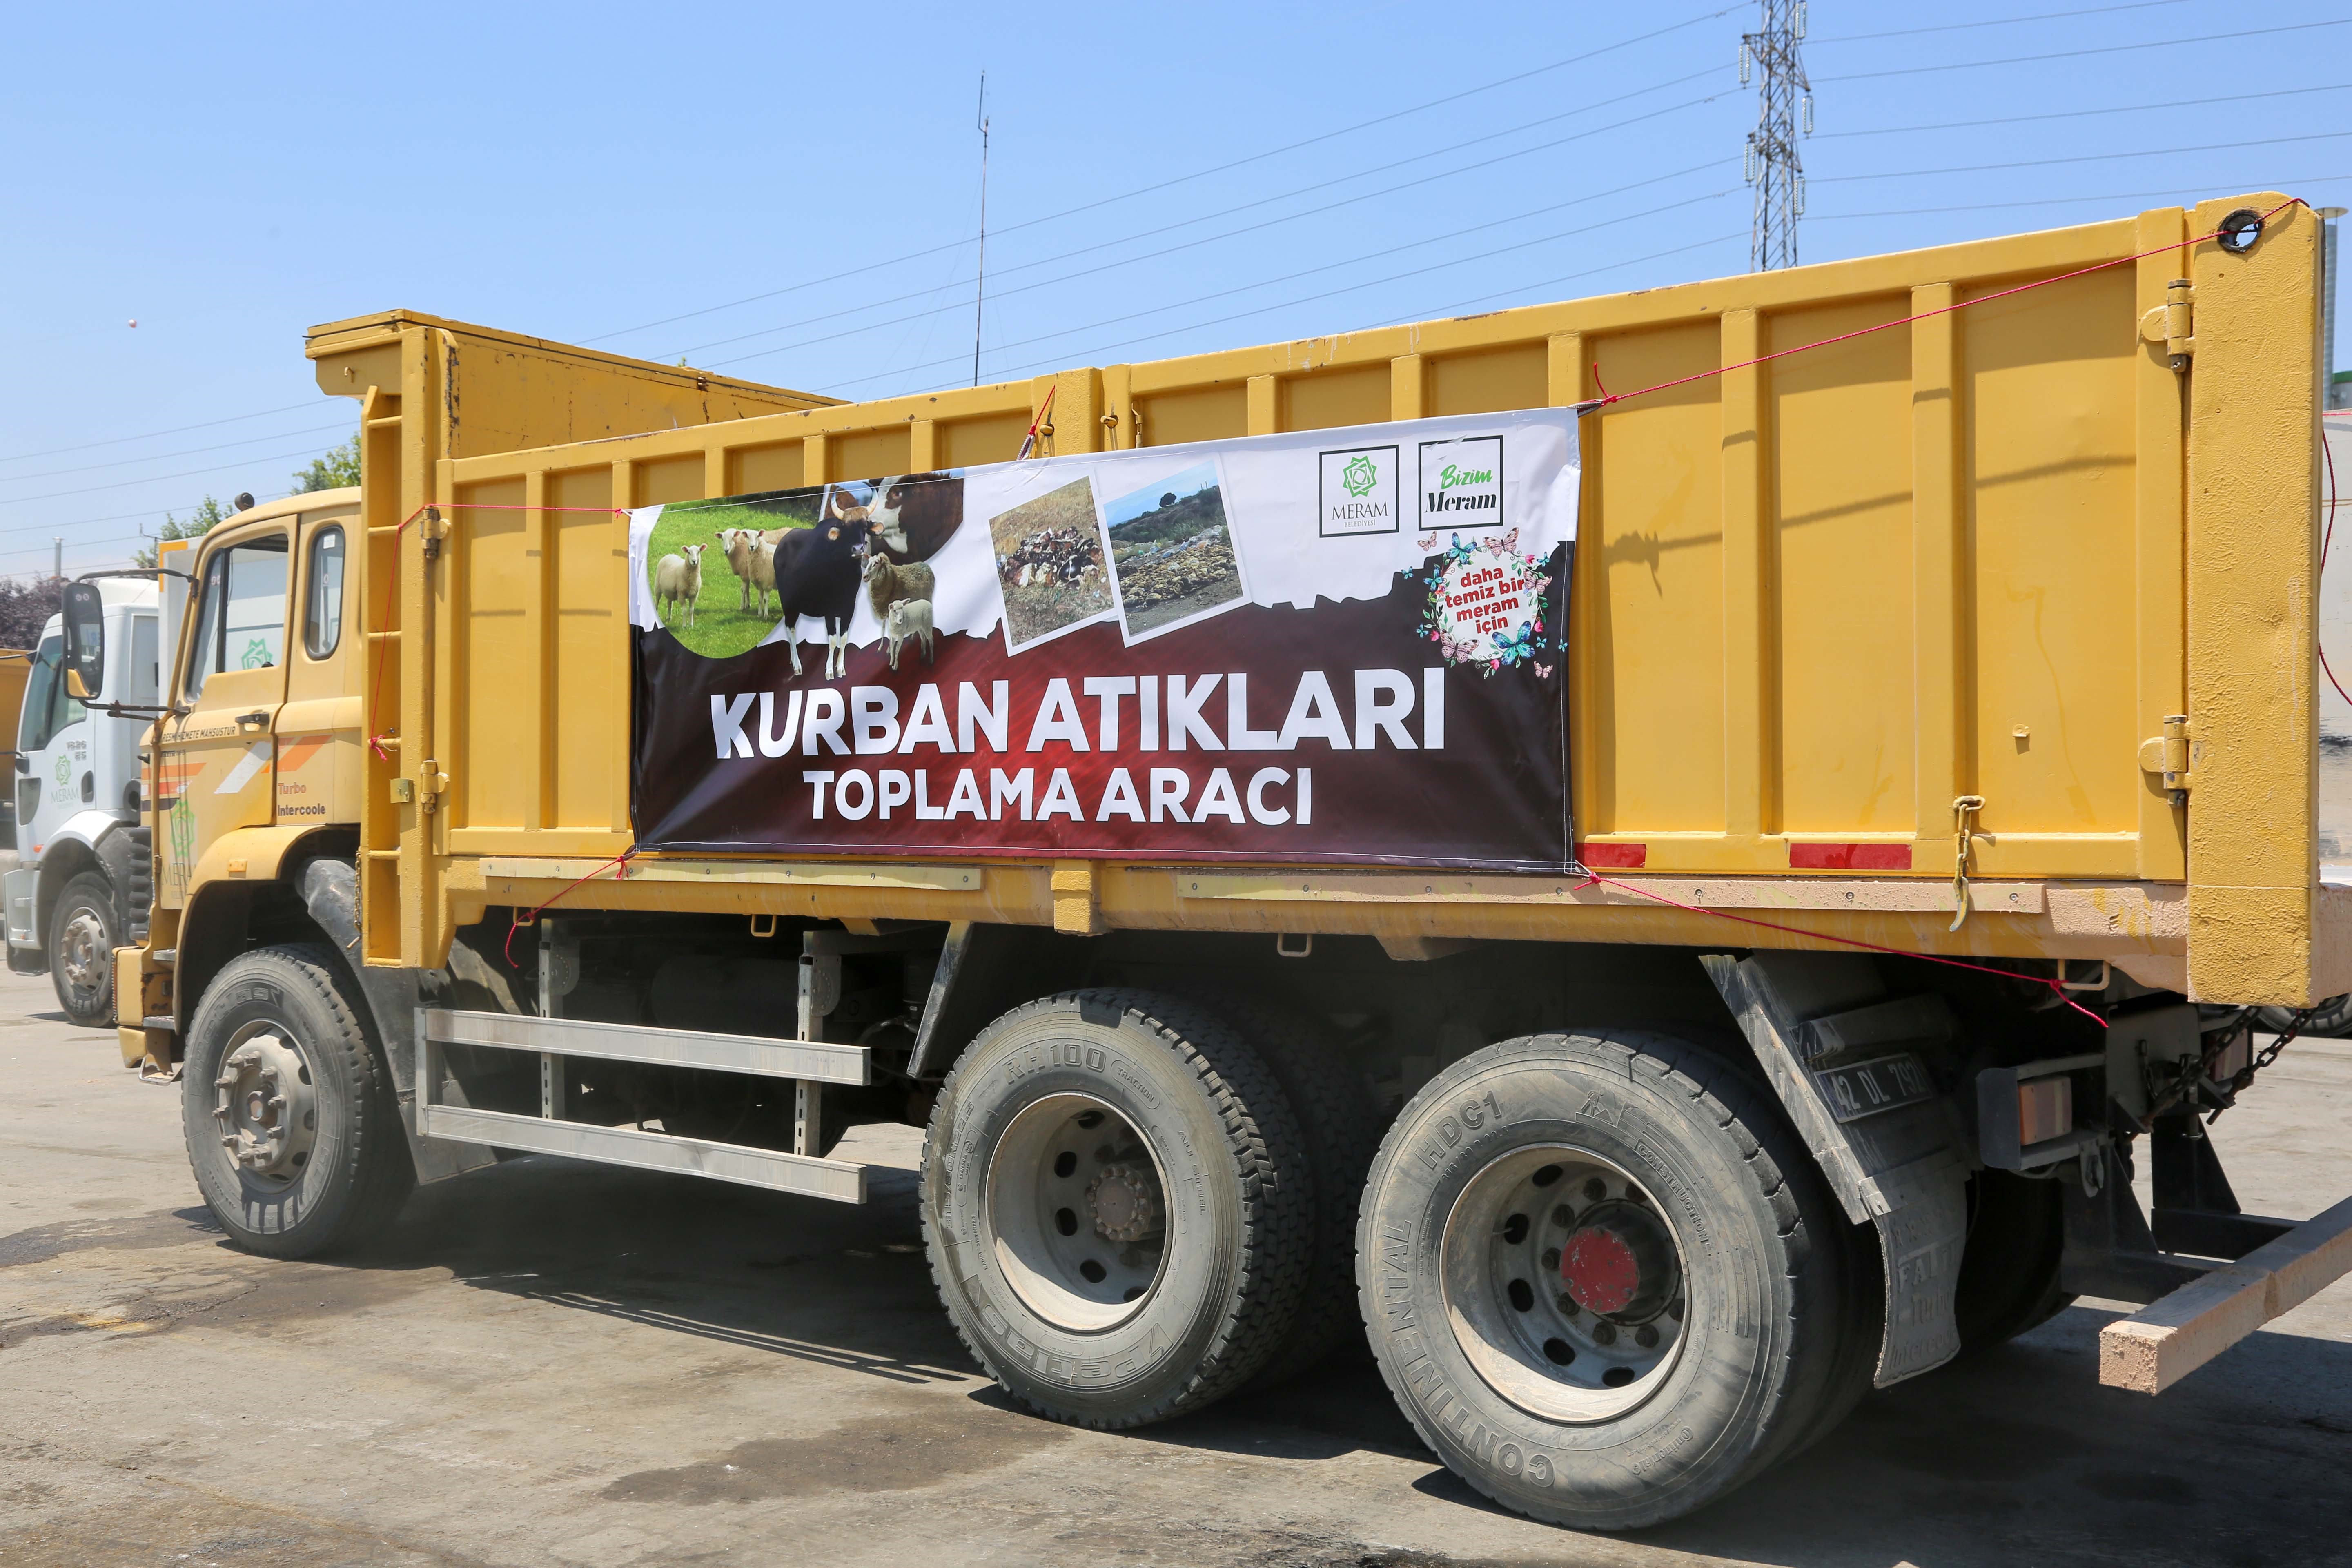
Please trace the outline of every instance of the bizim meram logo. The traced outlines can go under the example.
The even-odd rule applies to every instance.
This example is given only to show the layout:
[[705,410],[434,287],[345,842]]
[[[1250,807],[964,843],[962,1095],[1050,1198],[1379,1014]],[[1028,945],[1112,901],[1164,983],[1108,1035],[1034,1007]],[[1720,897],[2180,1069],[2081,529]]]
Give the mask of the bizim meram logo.
[[1384,447],[1324,451],[1319,456],[1318,533],[1326,538],[1397,532],[1400,526],[1397,485],[1398,448]]
[[1502,437],[1476,437],[1452,440],[1422,443],[1420,452],[1422,525],[1425,528],[1449,526],[1479,528],[1502,522]]

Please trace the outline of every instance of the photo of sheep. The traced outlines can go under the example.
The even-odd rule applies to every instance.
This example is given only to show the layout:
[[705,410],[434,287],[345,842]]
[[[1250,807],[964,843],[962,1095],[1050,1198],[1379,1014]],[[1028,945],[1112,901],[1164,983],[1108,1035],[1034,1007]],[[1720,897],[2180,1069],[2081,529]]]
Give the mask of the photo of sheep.
[[1113,562],[1127,639],[1133,641],[1212,614],[1246,597],[1225,513],[1218,469],[1212,460],[1167,477],[1109,503],[1107,510]]
[[773,566],[775,545],[786,531],[810,528],[816,521],[824,491],[814,489],[767,496],[670,503],[656,522],[646,555],[648,582],[663,623],[688,648],[709,657],[730,657],[754,647],[772,632],[779,617]]
[[1084,477],[989,519],[992,547],[1003,599],[1007,648],[1013,652],[1113,609],[1115,601],[1104,558],[1091,482]]

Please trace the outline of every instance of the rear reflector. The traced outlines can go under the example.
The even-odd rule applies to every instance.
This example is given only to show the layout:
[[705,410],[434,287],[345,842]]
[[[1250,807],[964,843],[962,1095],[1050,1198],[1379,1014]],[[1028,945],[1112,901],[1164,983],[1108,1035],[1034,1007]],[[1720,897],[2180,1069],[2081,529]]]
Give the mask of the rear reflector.
[[1909,870],[1912,867],[1912,846],[1903,844],[1793,842],[1788,846],[1789,867],[1795,868],[1856,870]]
[[1642,868],[1646,862],[1646,845],[1640,843],[1586,843],[1576,846],[1577,861],[1589,868]]
[[2063,1075],[2028,1080],[2018,1085],[2020,1142],[2028,1147],[2062,1136],[2073,1129],[2073,1085],[2070,1078]]

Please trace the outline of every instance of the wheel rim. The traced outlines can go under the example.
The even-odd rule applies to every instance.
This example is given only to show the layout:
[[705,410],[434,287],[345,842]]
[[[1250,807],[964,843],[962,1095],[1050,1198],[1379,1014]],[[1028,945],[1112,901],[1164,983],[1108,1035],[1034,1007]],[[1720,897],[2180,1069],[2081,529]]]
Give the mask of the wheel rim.
[[316,1088],[307,1058],[290,1032],[276,1022],[256,1021],[242,1026],[227,1043],[215,1083],[213,1115],[228,1161],[261,1184],[281,1189],[299,1179],[315,1148],[318,1117]]
[[1041,1319],[1069,1331],[1111,1329],[1140,1310],[1160,1279],[1171,1240],[1162,1167],[1150,1142],[1119,1110],[1088,1095],[1052,1095],[1023,1109],[1005,1128],[990,1162],[983,1207],[994,1255],[1014,1293]]
[[1469,1181],[1449,1215],[1441,1255],[1443,1287],[1450,1326],[1465,1358],[1494,1391],[1528,1413],[1554,1422],[1581,1424],[1612,1419],[1643,1404],[1661,1388],[1681,1352],[1685,1310],[1684,1254],[1670,1220],[1650,1194],[1619,1166],[1597,1154],[1563,1144],[1517,1150],[1492,1162]]
[[58,941],[60,967],[68,984],[80,993],[94,993],[103,987],[111,956],[111,947],[101,915],[86,906],[75,908],[60,928]]

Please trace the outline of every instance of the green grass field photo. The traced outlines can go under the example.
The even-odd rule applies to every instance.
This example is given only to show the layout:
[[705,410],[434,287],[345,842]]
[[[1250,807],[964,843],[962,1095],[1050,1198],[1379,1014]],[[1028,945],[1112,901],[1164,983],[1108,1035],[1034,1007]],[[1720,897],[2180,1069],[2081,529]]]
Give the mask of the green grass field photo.
[[783,527],[808,527],[814,523],[820,492],[812,489],[806,496],[751,503],[724,500],[678,502],[666,506],[653,531],[646,552],[647,591],[656,592],[658,564],[665,555],[684,555],[685,545],[698,543],[707,546],[700,557],[701,586],[691,627],[682,608],[665,608],[662,622],[688,649],[707,657],[724,658],[742,653],[763,641],[776,626],[775,600],[771,594],[767,616],[743,607],[747,596],[717,536],[719,531],[738,527],[772,531]]

